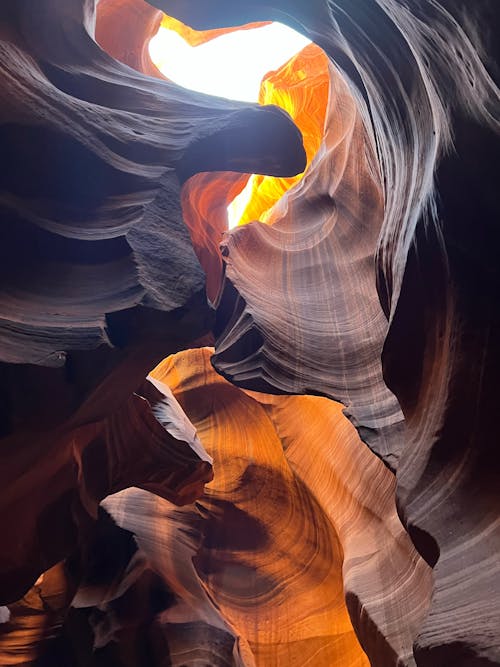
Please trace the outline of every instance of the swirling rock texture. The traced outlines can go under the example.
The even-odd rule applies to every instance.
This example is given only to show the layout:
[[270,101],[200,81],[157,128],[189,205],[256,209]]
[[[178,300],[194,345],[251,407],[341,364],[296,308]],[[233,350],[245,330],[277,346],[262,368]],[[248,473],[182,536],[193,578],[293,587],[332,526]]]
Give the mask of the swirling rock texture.
[[[140,73],[112,58],[94,42],[95,3],[76,0],[63,3],[47,0],[34,6],[28,2],[2,3],[1,18],[2,155],[0,208],[1,224],[2,319],[1,330],[2,421],[1,510],[4,545],[1,556],[2,603],[18,599],[42,573],[79,545],[79,532],[104,495],[121,486],[153,484],[158,492],[179,502],[189,501],[212,476],[206,455],[169,401],[143,382],[148,371],[168,353],[191,345],[209,330],[212,314],[205,297],[205,278],[181,217],[180,184],[197,171],[231,168],[288,175],[302,171],[305,157],[299,130],[277,107],[262,107],[199,95]],[[144,37],[155,22],[149,14],[124,12],[125,21],[114,22],[117,33],[134,24]],[[142,448],[147,453],[139,467],[133,463]],[[135,64],[145,62],[142,53],[130,57]],[[88,468],[96,471],[96,479],[88,479]]]
[[[204,547],[197,557],[198,570],[220,606],[249,641],[258,664],[366,664],[366,658],[355,648],[341,593],[343,587],[357,633],[373,664],[388,664],[411,653],[412,628],[417,627],[428,602],[430,590],[429,568],[418,557],[396,514],[394,503],[394,476],[362,443],[337,402],[317,397],[281,397],[240,391],[222,379],[210,367],[210,350],[204,349],[181,353],[165,361],[152,374],[168,383],[194,424],[220,472],[200,503]],[[352,648],[348,650],[337,634],[345,635]],[[252,576],[238,571],[238,566],[252,570]],[[272,555],[278,553],[286,563],[276,561]],[[406,625],[394,622],[404,614]],[[386,605],[378,604],[381,596],[387,599]],[[245,516],[255,518],[247,525]]]
[[[210,348],[183,352],[167,359],[154,372],[151,380],[159,391],[168,383],[196,427],[219,472],[195,507],[179,508],[145,490],[129,489],[106,499],[103,504],[126,534],[121,535],[104,523],[80,560],[84,575],[72,604],[81,614],[64,617],[60,591],[73,590],[75,565],[54,568],[60,577],[44,576],[21,602],[10,606],[12,615],[2,654],[18,658],[45,642],[51,656],[77,649],[82,654],[90,653],[89,640],[95,646],[95,664],[127,664],[127,655],[147,656],[161,664],[167,654],[171,664],[250,665],[369,665],[355,634],[375,666],[411,662],[411,641],[427,609],[431,588],[430,569],[417,555],[395,512],[393,474],[362,444],[356,431],[343,415],[341,404],[318,397],[282,397],[243,392],[216,374],[210,362]],[[53,601],[46,622],[36,606],[40,599]],[[70,649],[57,644],[55,626],[69,641]],[[95,561],[108,551],[107,563],[98,566]],[[130,547],[130,534],[134,533],[138,550]],[[305,433],[304,420],[313,425]]]
[[[234,210],[242,208],[238,221],[240,225],[265,215],[268,211],[301,177],[283,178],[255,174],[250,177],[233,173],[212,173],[196,174],[187,181],[182,190],[182,206],[184,219],[189,230],[196,254],[207,275],[207,295],[212,302],[216,301],[220,292],[223,269],[220,248],[223,233],[228,226],[228,204]],[[282,68],[265,76],[261,86],[260,104],[275,104],[287,111],[301,131],[308,166],[318,149],[322,139],[329,89],[329,77],[328,60],[320,48],[311,44],[288,61]],[[244,207],[237,205],[237,195],[241,195],[247,203]],[[209,37],[215,31],[205,31]]]
[[[101,1],[95,43],[92,0],[3,2],[0,14],[2,266],[2,553],[0,575],[0,664],[163,665],[397,665],[481,667],[500,664],[499,458],[496,453],[495,405],[500,359],[500,279],[497,259],[498,89],[498,3],[488,0],[358,0],[257,0],[245,4],[224,0]],[[290,176],[303,170],[307,159],[296,127],[274,107],[258,107],[193,93],[164,81],[147,54],[148,40],[163,20],[200,42],[234,26],[281,20],[312,38],[327,69],[328,104],[316,154],[309,150],[307,173],[276,202],[257,197],[250,205],[260,219],[230,232],[218,253],[226,206],[249,178],[228,171]],[[192,349],[169,358],[144,382],[145,374],[166,354],[198,346],[211,328],[217,339],[212,370],[209,349]],[[189,25],[184,29],[150,5]],[[215,325],[205,295],[217,306]],[[279,71],[268,78],[279,92]]]
[[[158,567],[185,604],[190,598],[178,585],[187,581],[192,595],[193,583],[185,574],[186,541],[159,535],[164,531],[171,531],[179,524],[189,528],[188,534],[199,534],[197,549],[190,545],[200,583],[197,588],[204,604],[196,603],[196,613],[200,614],[212,600],[226,625],[235,636],[242,664],[253,664],[239,645],[247,642],[257,664],[329,664],[364,665],[368,663],[356,640],[344,602],[341,572],[342,550],[335,530],[314,496],[287,463],[277,426],[266,414],[266,406],[225,381],[210,366],[210,350],[202,349],[179,354],[160,365],[153,375],[170,385],[197,429],[220,472],[215,482],[197,504],[198,514],[189,509],[183,514],[150,494],[132,491],[108,498],[105,505],[121,526],[136,533],[140,547],[151,560],[163,559]],[[208,609],[200,619],[218,627],[222,626],[213,609],[208,617]],[[175,607],[165,612],[165,619],[179,617]],[[322,436],[313,439],[321,450]],[[144,521],[144,516],[159,517],[152,522]],[[369,457],[369,450],[359,449]]]
[[[346,405],[365,440],[397,470],[397,498],[399,511],[420,553],[434,568],[434,590],[429,614],[416,640],[414,651],[418,664],[498,664],[498,555],[498,458],[494,453],[494,401],[499,357],[498,265],[493,250],[498,241],[494,175],[498,173],[498,125],[499,103],[493,26],[498,24],[498,5],[484,1],[471,7],[462,2],[371,2],[253,3],[237,8],[226,2],[213,3],[208,11],[199,1],[187,4],[166,1],[156,3],[194,27],[204,28],[253,20],[277,19],[303,31],[325,50],[345,76],[378,159],[385,211],[377,245],[378,293],[390,323],[383,349],[384,378],[398,398],[407,422],[404,437],[370,438],[365,417],[358,419],[355,403]],[[290,354],[286,360],[276,354],[273,340],[280,317],[260,310],[257,296],[246,290],[253,267],[241,260],[234,272],[236,292],[228,291],[215,363],[227,376],[246,387],[263,389],[281,383],[277,388],[295,390],[306,354]],[[258,225],[248,236],[265,237],[261,245],[271,254],[275,236]],[[241,232],[228,240],[229,265],[244,245]],[[320,316],[305,321],[299,310],[300,330],[309,332]],[[391,412],[383,414],[382,429],[392,424]],[[481,461],[493,461],[486,471],[481,472]],[[294,298],[287,313],[295,312]],[[287,318],[288,331],[295,330]]]
[[[214,362],[220,373],[238,384],[261,391],[280,391],[296,393],[320,393],[341,401],[365,439],[394,467],[396,461],[402,417],[397,401],[384,384],[379,357],[388,324],[380,306],[373,277],[373,258],[383,216],[383,197],[375,160],[353,98],[340,75],[330,66],[329,107],[322,144],[302,180],[265,215],[271,224],[249,224],[229,236],[225,244],[227,282],[218,313],[217,329],[218,339]],[[335,344],[331,344],[331,331],[335,331]],[[260,280],[267,286],[262,291]]]

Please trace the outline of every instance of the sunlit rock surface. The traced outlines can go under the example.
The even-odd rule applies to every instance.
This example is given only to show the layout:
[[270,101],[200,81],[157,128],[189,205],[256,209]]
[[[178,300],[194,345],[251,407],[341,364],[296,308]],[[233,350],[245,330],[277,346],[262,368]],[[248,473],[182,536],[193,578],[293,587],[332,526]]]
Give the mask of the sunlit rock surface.
[[[134,533],[142,556],[160,576],[172,594],[169,605],[156,620],[157,629],[168,646],[172,664],[192,664],[203,655],[208,664],[302,665],[311,660],[318,664],[368,665],[368,660],[358,646],[344,601],[344,589],[353,611],[362,606],[365,610],[357,628],[362,644],[375,656],[373,664],[387,664],[411,653],[412,627],[419,622],[426,607],[430,590],[429,568],[418,558],[394,511],[394,476],[365,447],[341,411],[341,407],[328,399],[308,397],[273,397],[260,394],[247,395],[217,375],[211,366],[209,348],[170,357],[154,371],[153,377],[169,384],[196,428],[220,473],[194,508],[179,509],[146,492],[130,490],[108,498],[104,505],[120,526]],[[114,627],[113,635],[120,639],[125,619],[119,616],[116,585],[112,589],[108,585],[80,591],[76,598],[77,606],[98,602],[104,614],[98,627]],[[195,641],[182,636],[186,624],[198,629]],[[118,590],[122,596],[137,579],[131,576]],[[368,479],[374,484],[369,497],[362,492]],[[221,661],[221,644],[234,661]],[[303,430],[304,419],[315,426],[306,436]],[[109,636],[99,648],[110,656]],[[393,622],[403,613],[407,619],[405,627]],[[382,593],[389,601],[382,607],[378,601]],[[143,622],[139,614],[134,623]]]
[[[312,44],[302,50],[279,69],[266,75],[262,82],[259,98],[260,104],[275,104],[288,112],[302,133],[308,166],[320,147],[324,132],[329,90],[329,73],[328,60],[322,49]],[[266,220],[265,214],[283,195],[288,190],[301,179],[301,175],[290,178],[278,178],[270,176],[253,175],[244,193],[248,201],[241,214],[238,225],[255,220]]]
[[[240,224],[256,219],[272,221],[269,211],[285,192],[301,179],[301,175],[290,178],[282,178],[254,174],[250,178],[234,173],[212,173],[196,174],[187,181],[182,190],[182,206],[184,219],[189,230],[196,254],[207,275],[207,295],[212,302],[216,301],[221,288],[223,265],[220,247],[223,235],[228,226],[228,213],[233,218],[232,222]],[[260,104],[274,104],[287,111],[301,131],[308,165],[318,150],[323,137],[330,84],[330,75],[328,61],[324,53],[313,44],[301,51],[280,69],[265,76],[262,82],[260,97]]]
[[253,390],[298,393],[320,393],[342,402],[364,438],[391,466],[395,466],[401,439],[402,417],[398,403],[383,381],[380,357],[388,323],[380,306],[374,278],[374,254],[383,219],[383,195],[375,158],[352,95],[337,71],[331,65],[327,95],[329,104],[322,143],[303,179],[281,199],[267,215],[270,225],[254,223],[233,231],[224,242],[227,281],[218,311],[215,366],[226,378]]
[[[390,324],[383,351],[384,379],[397,396],[407,420],[406,432],[386,450],[377,444],[374,448],[396,468],[395,455],[399,454],[397,497],[399,510],[420,552],[434,568],[435,584],[430,612],[415,641],[417,664],[497,664],[500,660],[496,628],[499,624],[498,489],[500,477],[498,458],[491,449],[496,441],[495,410],[489,403],[497,398],[499,312],[497,247],[499,239],[495,180],[499,165],[498,137],[499,97],[493,77],[498,77],[493,25],[498,25],[498,6],[493,3],[435,2],[377,2],[249,3],[242,7],[225,2],[188,4],[164,1],[157,4],[197,29],[262,20],[278,19],[302,31],[323,47],[346,77],[376,154],[383,191],[383,220],[376,248],[378,293]],[[221,357],[230,343],[225,370],[240,368],[241,374],[226,373],[245,386],[255,387],[254,379],[269,374],[270,362],[262,360],[262,351],[272,346],[277,328],[252,332],[252,318],[275,318],[275,312],[263,311],[236,299],[236,292],[226,302]],[[302,378],[295,351],[290,345],[290,384]],[[251,272],[254,266],[242,262],[234,271]],[[239,241],[236,234],[227,244],[234,249]],[[494,463],[481,473],[483,460]],[[238,318],[247,306],[248,319]],[[369,434],[359,432],[372,447]]]
[[[411,655],[412,634],[425,614],[430,594],[430,570],[419,558],[398,519],[394,502],[394,476],[363,444],[338,403],[319,397],[283,397],[241,392],[218,376],[210,367],[208,348],[179,354],[163,362],[152,374],[170,385],[214,460],[216,477],[198,507],[207,524],[204,553],[197,558],[199,575],[204,576],[217,601],[253,646],[258,664],[306,664],[307,647],[315,647],[317,664],[365,664],[365,660],[353,653],[333,634],[349,632],[335,575],[343,579],[343,587],[358,637],[374,664],[387,665]],[[230,571],[242,567],[241,577],[231,580]],[[269,642],[269,635],[282,646],[259,646]],[[404,614],[406,626],[394,621]],[[251,598],[262,608],[252,611]],[[302,645],[293,643],[290,638],[303,639]],[[244,515],[255,518],[247,526]],[[244,567],[253,570],[246,577]]]
[[[0,6],[1,254],[1,490],[0,664],[177,665],[393,665],[484,667],[500,664],[499,462],[496,432],[500,327],[498,244],[498,2],[486,0],[372,0],[304,1],[156,0],[151,3],[202,34],[183,28],[140,0],[101,0],[94,42],[94,2],[9,1]],[[147,43],[163,20],[200,42],[231,26],[279,20],[308,35],[329,56],[329,103],[320,144],[304,175],[270,210],[266,201],[252,203],[268,224],[251,222],[226,236],[221,256],[216,248],[226,224],[225,208],[253,172],[285,177],[303,171],[306,160],[297,129],[282,112],[189,92],[163,80],[148,54]],[[238,387],[214,374],[207,350],[192,350],[168,359],[155,373],[172,388],[187,416],[176,407],[166,385],[143,384],[148,371],[167,354],[196,346],[216,333],[215,366]],[[206,294],[218,307],[215,327]],[[97,503],[122,488],[104,502],[118,527]],[[199,503],[176,509],[172,503],[193,500]],[[278,395],[319,392],[323,397]]]
[[25,594],[21,600],[9,605],[9,621],[0,623],[0,654],[1,664],[6,666],[34,664],[39,654],[46,654],[47,647],[61,631],[65,614],[77,589],[69,584],[62,564],[58,564],[48,570],[39,577],[33,587]]
[[[127,653],[140,655],[141,625],[151,624],[150,636],[158,636],[151,646],[153,653],[161,648],[174,664],[194,664],[200,659],[211,665],[336,664],[363,666],[370,664],[358,641],[376,666],[408,662],[413,636],[427,609],[431,588],[430,568],[420,559],[397,516],[394,501],[394,476],[364,445],[336,402],[320,397],[280,397],[241,391],[219,376],[210,364],[210,348],[182,352],[164,361],[152,374],[158,388],[168,382],[213,459],[216,477],[194,506],[181,509],[146,491],[130,489],[109,497],[103,504],[120,526],[135,535],[139,552],[130,547],[130,538],[115,535],[105,522],[98,538],[91,534],[82,555],[72,560],[82,563],[57,570],[64,583],[63,591],[75,587],[75,567],[81,584],[71,605],[82,615],[68,612],[68,600],[48,612],[44,623],[35,601],[52,594],[49,586],[55,577],[40,581],[22,602],[12,606],[11,630],[0,643],[5,655],[26,655],[43,640],[52,654],[61,651],[52,623],[77,646],[76,635],[81,635],[86,652],[95,644],[97,665],[115,659],[125,662]],[[28,609],[35,627],[23,633]],[[96,568],[99,559],[107,558],[106,567]],[[157,599],[156,617],[149,606]],[[17,653],[11,653],[16,639]],[[304,421],[311,425],[305,433]]]
[[[12,601],[29,588],[39,574],[70,553],[79,543],[79,526],[114,486],[151,485],[161,494],[181,502],[192,500],[211,475],[203,451],[187,447],[179,457],[163,441],[168,434],[155,411],[156,397],[144,396],[139,389],[148,371],[166,354],[192,345],[211,328],[212,312],[206,299],[206,281],[181,216],[180,183],[196,172],[230,168],[290,175],[304,170],[304,152],[299,130],[281,110],[200,95],[143,74],[112,58],[93,41],[94,3],[41,1],[35,7],[26,2],[4,3],[0,15],[2,21],[0,79],[4,102],[0,109],[2,141],[0,212],[2,223],[0,304],[2,452],[0,512],[6,543],[1,555],[1,602]],[[144,39],[132,41],[126,54],[132,65],[144,64],[143,41],[156,23],[154,14],[104,2],[99,5],[110,27],[100,44],[114,52],[120,36],[136,28]],[[140,451],[149,452],[140,465],[128,468]]]
[[[204,604],[196,604],[197,611],[190,612],[201,620],[228,630],[251,650],[253,660],[241,651],[242,664],[304,664],[313,659],[319,664],[368,665],[354,634],[344,602],[341,568],[342,548],[334,528],[310,489],[288,464],[277,428],[266,412],[266,406],[225,381],[211,367],[209,349],[181,354],[163,363],[152,375],[170,384],[214,460],[214,468],[221,473],[193,509],[180,512],[155,498],[135,491],[109,498],[105,506],[120,525],[138,535],[139,545],[150,559],[162,559],[162,573],[179,596],[178,606],[189,604],[186,588],[192,592],[196,584]],[[183,564],[189,559],[185,551],[185,542],[166,535],[160,538],[163,523],[165,531],[181,530],[198,535],[197,543],[191,544],[191,557],[195,566],[189,575]],[[182,620],[181,609],[174,608],[165,611],[165,619]],[[146,522],[140,517],[153,516],[164,514],[163,521]],[[154,553],[158,538],[165,547]],[[210,599],[215,607],[208,616]],[[318,433],[318,448],[324,441]],[[369,456],[369,452],[361,446],[361,451]],[[222,618],[217,622],[216,609]]]

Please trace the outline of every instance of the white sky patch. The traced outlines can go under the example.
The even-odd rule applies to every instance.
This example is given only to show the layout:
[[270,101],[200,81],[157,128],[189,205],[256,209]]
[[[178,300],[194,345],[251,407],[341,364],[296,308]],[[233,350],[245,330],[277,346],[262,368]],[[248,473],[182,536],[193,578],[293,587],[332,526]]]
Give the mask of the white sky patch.
[[261,82],[263,77],[267,72],[278,68],[311,42],[308,39],[287,26],[276,22],[269,25],[249,30],[242,30],[226,34],[192,48],[177,32],[161,27],[156,35],[151,39],[149,47],[152,60],[167,78],[184,87],[204,93],[242,101],[257,102]]
[[[177,32],[161,27],[156,35],[151,39],[149,47],[151,59],[168,79],[186,88],[216,96],[256,103],[258,99],[261,82],[265,74],[282,66],[293,56],[310,43],[307,38],[285,25],[276,22],[269,25],[249,30],[242,30],[226,34],[192,48]],[[246,187],[228,207],[228,223],[230,229],[236,226],[251,196],[252,176]]]

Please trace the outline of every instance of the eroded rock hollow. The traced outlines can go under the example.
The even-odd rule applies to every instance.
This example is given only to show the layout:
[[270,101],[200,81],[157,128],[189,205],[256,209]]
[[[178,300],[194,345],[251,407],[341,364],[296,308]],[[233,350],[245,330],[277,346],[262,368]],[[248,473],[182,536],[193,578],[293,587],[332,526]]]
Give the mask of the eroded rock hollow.
[[[499,98],[498,41],[500,7],[495,0],[317,0],[215,1],[195,0],[4,0],[0,7],[0,397],[0,665],[103,666],[374,667],[485,667],[500,664],[500,461],[496,423],[500,367]],[[277,20],[304,34],[312,43],[262,81],[259,105],[194,92],[168,81],[151,60],[147,45],[163,22],[193,45]],[[252,194],[235,229],[228,231],[227,207],[244,188]]]

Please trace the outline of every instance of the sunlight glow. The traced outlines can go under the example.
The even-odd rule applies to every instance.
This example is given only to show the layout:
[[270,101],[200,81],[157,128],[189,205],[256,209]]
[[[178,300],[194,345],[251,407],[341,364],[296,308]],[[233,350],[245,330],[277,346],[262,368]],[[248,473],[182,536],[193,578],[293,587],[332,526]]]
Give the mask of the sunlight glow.
[[268,72],[281,66],[311,41],[281,23],[274,23],[258,28],[228,33],[192,48],[177,32],[162,27],[151,40],[149,48],[151,59],[167,78],[184,87],[208,94],[249,102],[257,102],[262,78]]
[[[243,101],[257,103],[262,80],[267,73],[280,68],[297,53],[312,42],[287,26],[276,22],[264,26],[225,34],[193,47],[176,32],[162,26],[150,42],[149,49],[152,61],[168,79],[186,88],[208,94]],[[228,216],[228,225],[230,229],[237,225],[251,198],[254,175],[252,175],[244,189],[227,208]]]
[[256,175],[252,174],[244,188],[233,200],[227,207],[228,223],[228,228],[231,229],[237,226],[252,196],[253,190],[253,181]]

